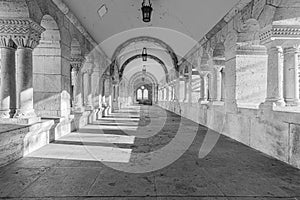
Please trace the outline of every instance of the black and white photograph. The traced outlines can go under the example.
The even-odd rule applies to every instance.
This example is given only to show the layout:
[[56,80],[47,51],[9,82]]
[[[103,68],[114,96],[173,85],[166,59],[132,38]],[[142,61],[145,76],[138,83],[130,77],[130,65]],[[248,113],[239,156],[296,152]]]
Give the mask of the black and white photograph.
[[0,0],[0,200],[300,200],[300,0]]

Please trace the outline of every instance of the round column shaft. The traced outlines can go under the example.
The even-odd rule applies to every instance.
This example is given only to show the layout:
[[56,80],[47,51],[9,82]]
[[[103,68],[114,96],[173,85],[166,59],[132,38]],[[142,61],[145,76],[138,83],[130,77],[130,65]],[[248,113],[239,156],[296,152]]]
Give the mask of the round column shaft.
[[1,50],[1,77],[0,90],[0,118],[10,118],[10,112],[12,115],[15,111],[17,105],[16,104],[16,80],[15,59],[15,53],[16,49],[15,48],[7,47],[2,47]]

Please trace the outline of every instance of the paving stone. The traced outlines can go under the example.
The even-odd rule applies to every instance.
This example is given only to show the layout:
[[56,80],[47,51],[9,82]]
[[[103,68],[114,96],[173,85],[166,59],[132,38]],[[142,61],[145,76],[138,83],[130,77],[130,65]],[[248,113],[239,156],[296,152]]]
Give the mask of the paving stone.
[[[206,129],[184,118],[182,126],[185,131],[181,133],[187,136],[197,133],[189,148],[183,149],[181,143],[188,142],[187,138],[183,138],[181,142],[175,142],[171,149],[165,151],[167,157],[161,157],[156,161],[158,165],[162,163],[169,157],[180,153],[182,155],[166,166],[147,173],[127,173],[113,169],[112,166],[129,166],[133,164],[138,164],[140,169],[151,160],[151,153],[162,149],[172,141],[180,133],[172,121],[180,122],[180,116],[169,114],[173,118],[165,123],[161,131],[151,135],[135,132],[133,143],[129,145],[133,132],[130,128],[124,132],[113,118],[105,118],[85,127],[79,131],[68,135],[55,142],[50,144],[7,166],[0,168],[0,197],[9,197],[17,199],[79,199],[108,199],[137,200],[141,199],[178,200],[184,199],[193,200],[261,200],[278,199],[295,200],[300,194],[300,171],[284,163],[272,158],[224,136],[220,136],[218,141],[206,157],[199,159],[198,154],[206,134],[212,134]],[[133,150],[129,153],[115,158],[114,162],[100,162],[96,157],[112,158],[118,154],[106,150],[112,148],[123,150]],[[121,113],[118,119],[127,118],[138,115],[138,111],[125,116]],[[155,119],[153,124],[148,129],[155,130],[161,125]],[[151,107],[148,112],[159,113],[161,109],[157,107]],[[131,127],[138,129],[139,123],[131,123]],[[128,163],[124,163],[124,155],[129,156]],[[105,131],[98,130],[106,125]],[[95,152],[88,151],[95,147]],[[115,113],[115,119],[119,113]]]

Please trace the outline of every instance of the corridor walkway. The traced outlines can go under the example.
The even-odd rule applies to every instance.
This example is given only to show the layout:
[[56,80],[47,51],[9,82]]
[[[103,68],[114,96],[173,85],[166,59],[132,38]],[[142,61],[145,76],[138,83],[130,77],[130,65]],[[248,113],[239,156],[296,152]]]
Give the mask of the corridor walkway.
[[[0,197],[12,199],[134,199],[174,199],[178,200],[185,199],[229,200],[272,199],[300,199],[300,171],[272,158],[266,156],[226,137],[217,134],[198,124],[155,106],[133,106],[126,109],[121,110],[111,116],[95,122],[48,145],[8,166],[0,168]],[[203,158],[199,159],[199,150],[207,136],[219,137],[217,143],[209,154]],[[203,150],[209,150],[208,146]]]

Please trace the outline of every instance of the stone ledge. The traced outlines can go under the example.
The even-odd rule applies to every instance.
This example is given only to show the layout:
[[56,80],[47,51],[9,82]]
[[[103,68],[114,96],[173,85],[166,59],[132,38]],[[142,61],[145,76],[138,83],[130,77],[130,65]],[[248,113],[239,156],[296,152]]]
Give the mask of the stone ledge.
[[0,124],[7,124],[24,125],[31,125],[37,123],[41,121],[41,118],[39,117],[32,117],[30,118],[1,118],[0,120]]
[[53,120],[45,120],[47,121],[42,121],[29,126],[11,125],[13,124],[1,125],[0,144],[0,166],[8,164],[24,156],[25,155],[34,151],[49,143],[50,131],[51,127],[55,124]]

